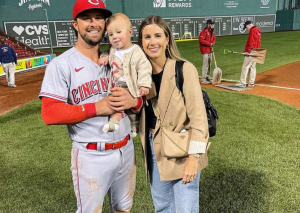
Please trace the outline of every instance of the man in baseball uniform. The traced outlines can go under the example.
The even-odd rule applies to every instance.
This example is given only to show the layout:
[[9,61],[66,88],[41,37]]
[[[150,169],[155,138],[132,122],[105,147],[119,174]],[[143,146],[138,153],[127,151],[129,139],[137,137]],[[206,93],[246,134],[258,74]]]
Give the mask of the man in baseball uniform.
[[201,31],[198,41],[199,41],[199,46],[201,54],[203,54],[203,58],[202,75],[201,83],[204,84],[211,84],[210,71],[212,59],[212,48],[215,44],[216,40],[214,30],[214,21],[210,19],[207,20],[206,28]]
[[[245,46],[245,55],[241,73],[240,82],[236,84],[237,87],[244,88],[247,86],[254,86],[254,84],[256,76],[256,62],[251,59],[253,58],[248,55],[251,53],[252,48],[260,48],[261,44],[261,31],[257,26],[253,25],[252,21],[248,20],[244,23],[244,31],[246,28],[249,32],[249,34],[248,39]],[[248,73],[249,71],[249,82],[247,85],[246,81]]]
[[120,121],[120,129],[113,132],[103,133],[103,127],[109,120],[109,115],[130,108],[134,111],[138,111],[142,104],[142,99],[135,99],[125,90],[118,87],[111,89],[112,94],[107,97],[110,69],[105,66],[100,67],[97,63],[100,53],[99,48],[100,42],[105,31],[105,19],[113,14],[106,9],[104,3],[100,0],[76,0],[73,9],[73,26],[78,36],[76,45],[61,55],[53,59],[47,67],[39,96],[42,100],[42,118],[47,125],[56,124],[67,124],[69,136],[73,141],[71,155],[71,169],[75,193],[77,200],[77,213],[102,212],[103,200],[109,190],[112,212],[130,212],[132,205],[135,188],[136,169],[133,143],[129,118],[125,114]]

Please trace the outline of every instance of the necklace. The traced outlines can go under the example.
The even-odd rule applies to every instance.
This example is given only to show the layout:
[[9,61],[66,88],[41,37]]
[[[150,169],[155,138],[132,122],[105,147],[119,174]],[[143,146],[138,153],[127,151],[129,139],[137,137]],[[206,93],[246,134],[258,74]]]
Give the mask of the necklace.
[[163,66],[162,71],[164,71],[164,68],[168,59],[167,57]]
[[151,69],[153,70],[152,73],[153,74],[155,75],[161,73],[164,69],[165,66],[168,59],[167,57],[161,70],[162,71],[158,71],[159,67],[156,63],[155,66],[153,66],[153,63],[152,66],[153,67],[155,67],[155,69],[153,68]]

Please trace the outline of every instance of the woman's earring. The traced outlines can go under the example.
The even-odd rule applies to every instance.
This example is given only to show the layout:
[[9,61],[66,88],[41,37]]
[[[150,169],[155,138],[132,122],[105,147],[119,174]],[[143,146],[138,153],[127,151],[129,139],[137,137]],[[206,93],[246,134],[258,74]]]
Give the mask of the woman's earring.
[[169,52],[169,45],[166,45],[166,47],[165,51]]

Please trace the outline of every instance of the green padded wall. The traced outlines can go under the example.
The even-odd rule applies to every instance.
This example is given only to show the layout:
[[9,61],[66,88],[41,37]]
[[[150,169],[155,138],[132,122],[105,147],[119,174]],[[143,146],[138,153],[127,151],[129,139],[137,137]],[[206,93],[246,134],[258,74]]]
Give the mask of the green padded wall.
[[[123,12],[131,18],[144,18],[150,15],[159,15],[165,18],[180,17],[193,17],[216,16],[249,15],[276,14],[276,0],[104,0],[106,6],[115,13],[118,12]],[[47,9],[48,16],[50,21],[67,20],[71,20],[72,16],[72,10],[75,0],[0,0],[0,28],[4,30],[4,22],[44,21],[45,21],[45,11],[42,9]]]
[[[113,13],[120,12],[124,13],[129,16],[132,22],[134,31],[132,40],[136,42],[139,25],[144,18],[150,15],[160,15],[169,23],[174,35],[178,38],[197,38],[200,31],[204,28],[207,19],[212,18],[216,21],[215,30],[217,36],[243,34],[248,32],[243,29],[243,23],[247,20],[252,20],[254,24],[261,28],[263,32],[271,32],[275,31],[275,21],[276,7],[279,0],[102,0]],[[46,48],[50,46],[50,37],[54,47],[73,46],[77,40],[71,27],[72,14],[72,10],[75,0],[0,0],[0,28],[9,35],[15,37],[20,41],[34,48]],[[49,25],[49,30],[46,21],[46,10],[48,15]],[[99,0],[85,0],[95,3]]]

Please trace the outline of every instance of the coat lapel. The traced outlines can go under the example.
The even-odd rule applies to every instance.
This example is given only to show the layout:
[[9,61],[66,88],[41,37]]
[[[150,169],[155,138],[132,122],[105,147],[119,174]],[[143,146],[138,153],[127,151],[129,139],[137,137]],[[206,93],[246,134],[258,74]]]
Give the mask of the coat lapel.
[[168,60],[165,66],[164,71],[162,78],[159,94],[159,98],[158,101],[155,97],[157,96],[156,91],[155,85],[152,81],[152,86],[150,90],[148,95],[146,97],[147,100],[151,100],[152,105],[154,112],[156,116],[160,121],[158,121],[159,125],[156,125],[155,130],[155,134],[160,127],[160,122],[161,124],[164,120],[173,92],[176,87],[174,78],[175,76],[175,60],[169,59]]
[[171,97],[173,92],[176,87],[174,78],[175,74],[175,60],[169,59],[168,60],[165,66],[160,89],[158,101],[158,105],[157,103],[159,109],[161,122],[163,122],[168,108]]

